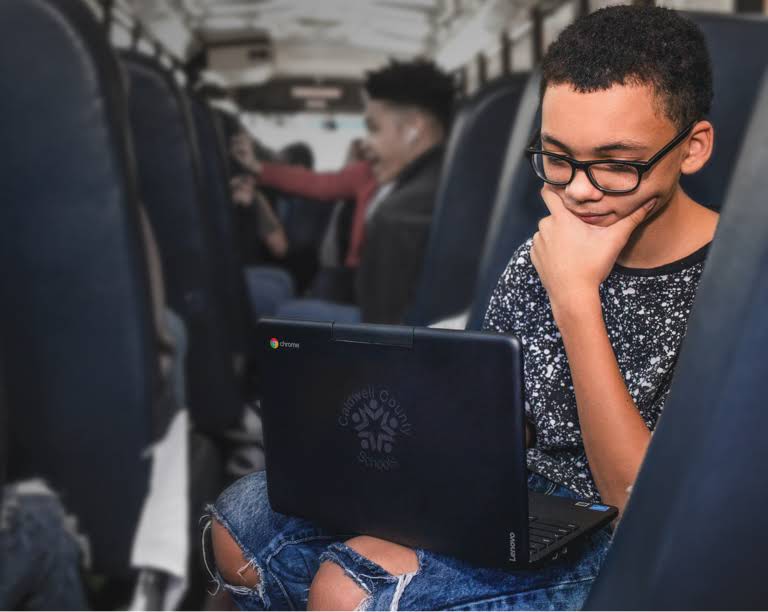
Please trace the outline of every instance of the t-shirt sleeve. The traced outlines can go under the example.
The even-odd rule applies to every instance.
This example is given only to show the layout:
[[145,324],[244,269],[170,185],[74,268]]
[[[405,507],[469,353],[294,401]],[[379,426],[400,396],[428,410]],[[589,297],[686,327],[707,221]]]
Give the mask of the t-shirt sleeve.
[[513,331],[515,318],[515,304],[521,289],[521,281],[532,266],[530,255],[531,241],[529,240],[516,250],[500,278],[490,300],[481,330],[502,333]]

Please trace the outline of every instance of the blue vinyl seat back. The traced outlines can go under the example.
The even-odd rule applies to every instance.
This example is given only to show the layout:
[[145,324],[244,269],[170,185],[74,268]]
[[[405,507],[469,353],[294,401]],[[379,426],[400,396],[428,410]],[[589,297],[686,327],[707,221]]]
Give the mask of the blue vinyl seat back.
[[503,161],[518,103],[528,76],[526,72],[500,79],[482,90],[465,104],[456,117],[447,146],[433,220],[422,274],[413,305],[407,321],[414,325],[424,325],[466,310],[471,302]]
[[5,379],[3,360],[2,354],[0,352],[0,504],[2,504],[3,488],[7,481],[8,449],[8,443],[9,439],[8,432],[8,408],[6,396]]
[[698,290],[672,388],[608,557],[588,599],[587,609],[733,609],[763,609],[768,601],[768,582],[765,577],[765,551],[768,547],[768,532],[763,528],[768,500],[768,462],[766,388],[768,373],[768,209],[762,196],[768,189],[768,76],[767,72],[725,203],[723,214]]
[[223,137],[216,124],[211,110],[205,101],[194,95],[190,98],[202,168],[203,190],[203,213],[211,231],[215,271],[214,278],[218,285],[217,292],[225,298],[225,323],[229,338],[230,350],[233,354],[246,355],[249,326],[249,312],[246,301],[246,291],[236,248],[236,239],[234,224],[234,205],[230,197],[229,180]]
[[58,491],[92,543],[95,571],[112,575],[128,573],[130,545],[148,484],[148,462],[140,456],[152,440],[153,397],[159,374],[146,264],[128,130],[128,116],[119,66],[96,20],[81,3],[64,0],[0,2],[0,132],[6,153],[0,166],[0,258],[4,266],[0,281],[0,334],[3,344],[11,436],[9,478],[43,477]]
[[171,76],[152,59],[125,51],[120,56],[129,78],[129,107],[141,198],[145,206],[157,240],[164,270],[167,298],[171,308],[182,317],[187,327],[189,342],[187,365],[188,402],[193,423],[207,433],[219,433],[237,422],[241,412],[241,405],[229,340],[224,322],[225,298],[217,293],[214,265],[212,230],[203,205],[204,191],[200,159],[188,100]]
[[714,99],[709,117],[715,128],[715,144],[712,158],[701,171],[693,175],[682,177],[681,183],[686,192],[696,201],[716,209],[721,209],[740,149],[744,140],[748,121],[757,96],[761,76],[768,63],[768,17],[726,14],[687,13],[686,15],[698,24],[705,36],[712,60],[714,87]]
[[505,155],[478,275],[473,294],[473,300],[467,325],[467,329],[480,329],[490,298],[499,278],[516,249],[535,232],[538,220],[548,213],[540,197],[541,182],[535,175],[523,153],[539,124],[539,93],[540,75],[537,70],[529,76],[521,95]]

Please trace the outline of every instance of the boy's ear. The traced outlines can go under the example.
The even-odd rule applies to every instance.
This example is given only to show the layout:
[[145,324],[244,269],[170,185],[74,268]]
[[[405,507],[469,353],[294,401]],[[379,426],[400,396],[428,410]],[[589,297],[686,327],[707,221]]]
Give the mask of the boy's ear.
[[696,123],[691,132],[688,142],[687,152],[683,158],[681,166],[681,170],[682,174],[692,174],[697,172],[705,165],[712,155],[714,140],[714,129],[712,125],[709,121],[703,120]]

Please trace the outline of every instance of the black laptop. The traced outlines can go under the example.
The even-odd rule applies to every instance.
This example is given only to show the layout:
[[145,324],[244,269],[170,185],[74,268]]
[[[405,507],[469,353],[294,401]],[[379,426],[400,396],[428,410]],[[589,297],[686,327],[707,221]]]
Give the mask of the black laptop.
[[464,559],[477,565],[519,567],[551,560],[578,538],[610,522],[618,513],[612,506],[532,493],[527,490],[522,375],[522,351],[519,341],[512,336],[478,332],[377,325],[356,325],[269,319],[260,320],[257,334],[269,501],[274,511],[306,518],[344,535],[366,534]]

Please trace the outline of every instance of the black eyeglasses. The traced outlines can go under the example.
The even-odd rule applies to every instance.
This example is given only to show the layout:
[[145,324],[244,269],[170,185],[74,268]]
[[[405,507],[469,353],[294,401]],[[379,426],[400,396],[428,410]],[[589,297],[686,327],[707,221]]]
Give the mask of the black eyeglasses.
[[568,185],[574,178],[576,170],[583,170],[593,186],[605,193],[616,194],[625,194],[634,191],[639,185],[643,175],[647,172],[660,160],[682,142],[691,131],[696,122],[695,120],[685,128],[666,145],[647,161],[634,161],[607,159],[599,160],[579,161],[564,155],[541,150],[532,146],[540,136],[536,136],[531,146],[526,149],[526,154],[536,175],[547,183],[558,186]]

